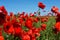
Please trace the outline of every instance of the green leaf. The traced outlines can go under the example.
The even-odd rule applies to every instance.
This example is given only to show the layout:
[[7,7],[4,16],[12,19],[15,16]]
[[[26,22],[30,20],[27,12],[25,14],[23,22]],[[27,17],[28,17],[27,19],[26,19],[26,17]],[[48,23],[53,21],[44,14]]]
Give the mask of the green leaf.
[[33,25],[34,27],[39,28],[41,25],[41,21],[36,22],[38,23],[34,22]]

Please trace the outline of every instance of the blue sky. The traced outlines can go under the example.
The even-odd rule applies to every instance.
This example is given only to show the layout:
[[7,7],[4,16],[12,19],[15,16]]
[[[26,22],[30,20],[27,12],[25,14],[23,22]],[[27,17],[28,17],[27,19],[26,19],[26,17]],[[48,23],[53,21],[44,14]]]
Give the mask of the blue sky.
[[46,12],[43,12],[41,9],[41,15],[44,15],[48,13],[48,11],[49,13],[52,6],[57,6],[60,10],[60,0],[0,0],[0,6],[4,5],[7,11],[10,12],[14,12],[16,14],[18,12],[23,12],[23,11],[27,13],[33,12],[32,13],[38,10],[38,2],[41,2],[45,4],[46,6],[47,7],[43,10],[46,10]]

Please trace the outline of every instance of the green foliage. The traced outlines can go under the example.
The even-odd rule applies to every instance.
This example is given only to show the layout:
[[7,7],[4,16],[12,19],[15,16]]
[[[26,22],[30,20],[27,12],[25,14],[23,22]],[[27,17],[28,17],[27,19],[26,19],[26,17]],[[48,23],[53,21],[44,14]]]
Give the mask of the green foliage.
[[47,25],[46,30],[40,32],[41,36],[40,35],[40,40],[56,40],[55,37],[55,35],[53,31],[53,27],[55,23],[56,22],[54,17],[49,17],[51,18],[47,21],[49,22],[46,22]]
[[39,28],[41,25],[41,21],[36,22],[38,23],[34,22],[33,25],[34,27]]

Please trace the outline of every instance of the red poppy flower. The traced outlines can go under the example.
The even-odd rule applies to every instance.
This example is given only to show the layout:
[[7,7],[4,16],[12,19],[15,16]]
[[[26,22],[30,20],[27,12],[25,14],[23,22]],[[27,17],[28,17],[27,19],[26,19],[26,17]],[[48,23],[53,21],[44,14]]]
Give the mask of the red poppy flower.
[[53,6],[51,10],[53,13],[57,13],[59,10],[57,7]]
[[12,17],[14,15],[13,12],[10,12],[10,16]]
[[0,6],[0,9],[6,16],[8,13],[5,8],[4,6]]
[[45,30],[46,28],[46,24],[42,24],[41,27],[42,30]]
[[20,27],[16,27],[14,28],[15,32],[15,36],[19,36],[21,33],[22,29]]
[[41,28],[33,28],[32,30],[34,35],[39,36],[40,36],[40,32]]
[[19,18],[21,24],[25,21],[21,18]]
[[55,25],[55,28],[59,33],[60,29],[60,22],[57,22]]
[[28,18],[28,14],[29,13],[25,14],[25,18]]
[[14,34],[14,30],[13,25],[9,22],[5,23],[4,24],[4,31],[9,34]]
[[22,15],[26,14],[24,13],[26,12],[22,12]]
[[8,31],[9,34],[14,34],[15,32],[14,27],[11,26]]
[[26,34],[27,35],[23,35],[22,37],[22,40],[30,40],[30,36]]
[[41,18],[41,22],[46,22],[49,21],[45,18]]
[[20,27],[21,25],[17,22],[15,22],[11,25],[13,25],[13,27]]
[[26,20],[25,25],[26,27],[31,29],[32,27],[32,21],[30,20]]
[[30,29],[27,33],[28,35],[32,35],[33,33],[32,29]]
[[4,40],[4,37],[2,36],[0,36],[0,40]]
[[31,13],[30,12],[30,16],[33,17],[35,15]]
[[31,39],[32,40],[36,40],[36,38],[34,34],[32,34]]
[[35,18],[34,21],[35,22],[37,23],[39,21],[38,18]]
[[23,12],[19,15],[21,18],[25,18],[25,15],[24,17],[25,12]]
[[41,2],[39,2],[38,5],[39,8],[44,9],[45,7],[45,5]]

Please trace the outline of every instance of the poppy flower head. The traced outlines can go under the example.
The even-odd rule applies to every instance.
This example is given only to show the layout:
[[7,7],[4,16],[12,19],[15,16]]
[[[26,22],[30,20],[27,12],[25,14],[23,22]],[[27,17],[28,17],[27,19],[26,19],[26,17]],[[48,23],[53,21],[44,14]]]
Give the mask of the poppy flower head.
[[45,7],[45,5],[41,2],[39,2],[38,5],[39,8],[44,9]]
[[23,35],[22,38],[22,40],[30,40],[30,36],[28,35]]
[[18,27],[14,28],[15,30],[15,36],[19,36],[21,34],[22,28]]
[[26,20],[25,25],[27,28],[32,28],[32,21],[30,20]]
[[4,6],[0,6],[0,9],[6,16],[8,13],[5,8]]
[[10,16],[13,16],[14,15],[13,12],[10,12]]
[[42,24],[41,27],[42,30],[45,30],[46,28],[46,24]]
[[10,28],[14,27],[13,26],[10,22],[6,22],[5,24],[4,22],[4,27],[3,27],[5,32],[7,32],[8,33]]
[[60,10],[55,6],[53,6],[51,10],[53,13],[56,13]]
[[4,40],[4,37],[2,36],[0,36],[0,40]]
[[55,29],[58,31],[60,31],[60,22],[57,22],[55,25]]

